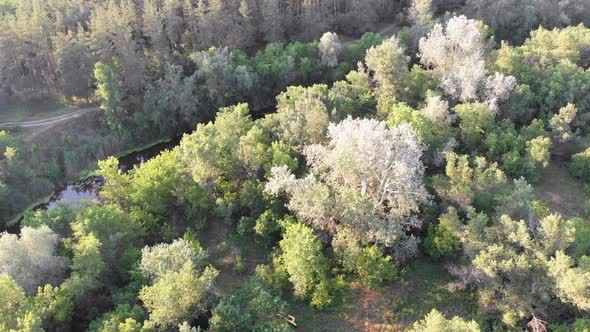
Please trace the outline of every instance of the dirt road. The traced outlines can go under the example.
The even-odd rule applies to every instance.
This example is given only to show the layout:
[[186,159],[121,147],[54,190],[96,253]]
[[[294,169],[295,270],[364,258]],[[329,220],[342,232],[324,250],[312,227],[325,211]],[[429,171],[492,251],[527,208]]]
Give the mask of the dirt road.
[[48,126],[54,124],[88,113],[97,111],[101,108],[98,107],[91,107],[87,108],[83,108],[63,115],[39,120],[22,122],[9,122],[0,124],[0,128],[5,127],[13,127],[28,128]]
[[[49,118],[31,121],[17,122],[12,122],[0,123],[0,128],[12,128],[16,127],[23,128],[29,128],[49,126],[90,112],[98,111],[101,108],[94,106],[96,107],[91,107],[79,109],[70,113],[65,114]],[[396,24],[390,24],[381,29],[376,33],[386,36],[391,36],[397,32],[398,28]],[[358,40],[353,40],[342,43],[345,45],[353,43]]]

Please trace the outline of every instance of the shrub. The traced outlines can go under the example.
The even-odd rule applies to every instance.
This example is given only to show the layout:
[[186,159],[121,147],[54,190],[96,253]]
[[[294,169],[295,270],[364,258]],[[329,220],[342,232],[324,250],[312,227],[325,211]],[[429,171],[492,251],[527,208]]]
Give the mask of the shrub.
[[430,224],[428,230],[428,234],[425,240],[424,245],[427,252],[430,256],[437,258],[450,254],[457,250],[460,244],[460,240],[453,231],[457,223],[460,222],[456,209],[450,207],[446,213],[440,216],[438,225]]
[[590,147],[584,151],[573,155],[570,163],[569,164],[569,169],[572,174],[587,183],[590,183]]

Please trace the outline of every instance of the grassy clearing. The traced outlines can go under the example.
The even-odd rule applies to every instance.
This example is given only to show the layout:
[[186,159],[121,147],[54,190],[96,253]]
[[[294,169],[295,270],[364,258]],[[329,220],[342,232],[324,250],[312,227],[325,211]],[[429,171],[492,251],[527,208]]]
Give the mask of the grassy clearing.
[[[221,272],[216,282],[216,286],[221,294],[227,295],[247,281],[254,272],[257,265],[268,263],[268,253],[269,251],[257,245],[253,239],[245,239],[238,236],[235,232],[233,221],[229,218],[222,218],[210,220],[206,228],[198,231],[200,243],[208,250],[210,263]],[[239,254],[243,260],[243,268],[240,272],[236,270],[236,259]]]
[[566,218],[579,217],[583,217],[587,215],[585,206],[588,206],[588,201],[584,190],[582,181],[572,176],[567,169],[565,164],[557,161],[552,161],[548,167],[543,172],[541,181],[535,185],[535,189],[537,196],[543,199],[548,204],[550,209],[559,213]]
[[432,310],[436,308],[448,317],[459,316],[468,319],[474,319],[476,304],[472,294],[466,291],[449,292],[445,286],[454,279],[445,270],[442,263],[429,261],[425,258],[419,258],[407,267],[401,278],[397,282],[375,290],[371,290],[354,281],[350,286],[350,291],[342,306],[326,312],[321,312],[314,310],[308,305],[299,301],[291,301],[291,314],[296,317],[299,327],[303,331],[403,331]]
[[290,310],[287,314],[294,316],[298,325],[298,330],[305,331],[359,331],[352,327],[349,321],[349,312],[353,311],[354,307],[357,303],[357,295],[352,288],[350,293],[340,306],[326,311],[319,311],[310,306],[306,303],[295,300],[288,301]]
[[447,290],[447,284],[453,281],[453,277],[448,274],[441,263],[428,261],[425,257],[413,262],[408,268],[401,280],[396,283],[392,288],[392,310],[396,313],[392,322],[397,326],[402,327],[406,327],[421,319],[433,309],[437,309],[448,317],[458,316],[468,319],[472,319],[476,308],[476,304],[472,294],[466,291],[457,291],[452,293]]

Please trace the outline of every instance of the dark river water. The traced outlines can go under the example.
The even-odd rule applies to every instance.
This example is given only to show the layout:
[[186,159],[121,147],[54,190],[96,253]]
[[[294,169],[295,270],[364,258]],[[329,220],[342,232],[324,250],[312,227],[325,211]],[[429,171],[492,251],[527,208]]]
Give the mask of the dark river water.
[[[98,192],[103,183],[102,177],[90,177],[77,184],[69,184],[57,190],[47,203],[39,205],[33,209],[51,209],[56,206],[59,201],[74,202],[85,200],[89,200],[94,201],[98,200]],[[150,147],[143,150],[137,151],[119,158],[119,168],[125,172],[130,171],[133,167],[143,163],[158,155],[164,150],[173,148],[179,144],[181,137],[177,137],[167,141]]]
[[[78,202],[83,200],[98,201],[98,193],[103,183],[103,179],[97,176],[92,176],[78,183],[70,183],[58,189],[47,203],[41,204],[33,208],[33,210],[42,209],[48,210],[54,208],[60,201],[71,202]],[[164,150],[173,148],[179,144],[182,137],[178,136],[168,141],[154,145],[148,148],[134,152],[119,158],[119,168],[126,172],[158,155]],[[276,106],[272,105],[256,110],[251,110],[251,115],[254,120],[259,119],[270,113],[274,112]],[[5,226],[5,230],[11,233],[20,233],[20,221],[10,226]]]

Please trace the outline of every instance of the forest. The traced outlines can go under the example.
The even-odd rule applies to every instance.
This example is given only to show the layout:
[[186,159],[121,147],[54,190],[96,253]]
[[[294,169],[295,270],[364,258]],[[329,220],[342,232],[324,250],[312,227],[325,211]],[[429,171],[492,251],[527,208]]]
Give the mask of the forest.
[[[590,332],[590,1],[581,0],[0,0],[0,332],[79,331],[101,332],[292,331],[475,331]],[[72,199],[57,193],[65,186],[77,187],[90,182],[96,196]],[[155,157],[140,157],[129,167],[124,157],[149,149],[159,149]]]

